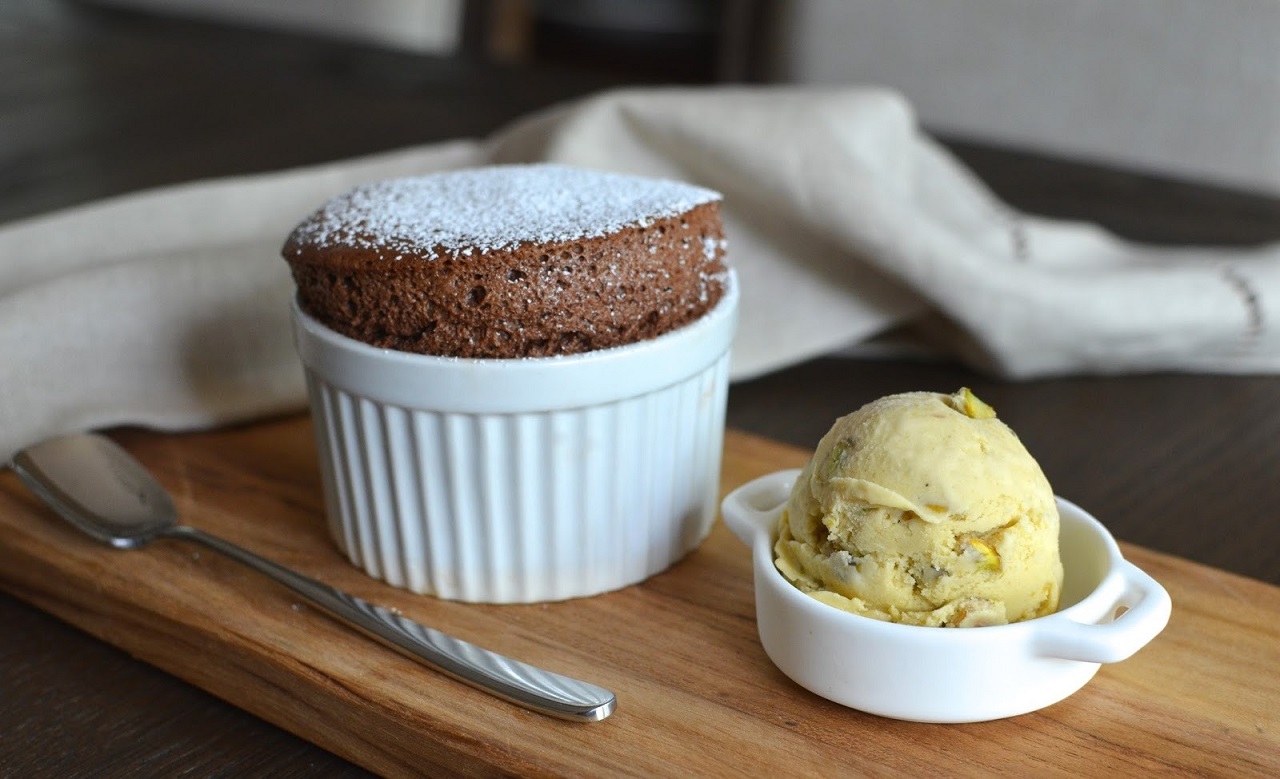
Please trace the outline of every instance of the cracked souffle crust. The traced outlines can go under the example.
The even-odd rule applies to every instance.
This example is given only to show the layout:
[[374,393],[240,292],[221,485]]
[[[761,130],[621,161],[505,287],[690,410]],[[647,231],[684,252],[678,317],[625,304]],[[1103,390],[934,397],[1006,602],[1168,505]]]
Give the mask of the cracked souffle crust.
[[516,165],[487,167],[370,183],[333,199],[296,227],[281,252],[292,268],[301,307],[321,323],[349,337],[382,348],[427,354],[472,358],[513,358],[572,354],[619,346],[656,337],[696,320],[716,305],[725,290],[724,240],[718,193],[681,183],[550,165]]

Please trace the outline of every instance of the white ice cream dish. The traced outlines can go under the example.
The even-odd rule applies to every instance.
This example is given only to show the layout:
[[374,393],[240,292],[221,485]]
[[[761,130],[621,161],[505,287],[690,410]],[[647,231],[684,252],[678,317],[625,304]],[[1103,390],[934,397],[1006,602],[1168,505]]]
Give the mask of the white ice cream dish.
[[1010,624],[968,628],[929,627],[888,622],[838,609],[809,596],[783,577],[774,563],[778,524],[800,470],[769,474],[741,486],[726,496],[721,508],[726,524],[751,551],[758,632],[763,646],[772,663],[799,685],[823,697],[858,710],[898,719],[941,723],[974,722],[1008,717],[1041,709],[1074,694],[1095,675],[1101,664],[1124,660],[1151,641],[1168,623],[1172,602],[1162,586],[1123,557],[1117,544],[1103,525],[1078,506],[1059,498],[1060,531],[1059,546],[1064,573],[1061,599],[1056,613]]

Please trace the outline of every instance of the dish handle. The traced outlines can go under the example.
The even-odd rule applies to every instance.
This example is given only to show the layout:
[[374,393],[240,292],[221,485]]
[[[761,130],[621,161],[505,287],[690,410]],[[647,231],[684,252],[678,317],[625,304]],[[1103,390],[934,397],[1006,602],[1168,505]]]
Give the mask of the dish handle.
[[1171,600],[1166,590],[1144,571],[1125,560],[1118,560],[1117,572],[1123,581],[1123,588],[1112,606],[1104,610],[1109,613],[1124,606],[1127,610],[1110,622],[1101,624],[1085,624],[1066,619],[1045,618],[1041,623],[1036,646],[1042,656],[1096,663],[1117,662],[1128,658],[1152,640],[1167,625],[1171,612]]
[[750,547],[759,533],[770,533],[790,495],[792,487],[801,472],[801,469],[789,469],[759,477],[735,489],[726,496],[721,505],[721,510],[725,523],[742,543]]

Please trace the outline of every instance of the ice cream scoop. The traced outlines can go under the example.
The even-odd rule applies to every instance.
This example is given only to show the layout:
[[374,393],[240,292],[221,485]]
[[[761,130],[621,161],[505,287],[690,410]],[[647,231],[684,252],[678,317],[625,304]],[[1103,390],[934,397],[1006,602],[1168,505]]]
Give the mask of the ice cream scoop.
[[912,625],[966,627],[1006,624],[1052,613],[1058,606],[1064,574],[1058,551],[1059,516],[1054,494],[1043,472],[1013,431],[967,388],[952,394],[916,392],[883,397],[838,420],[823,438],[795,484],[779,523],[775,565],[793,585],[825,604],[876,619]]

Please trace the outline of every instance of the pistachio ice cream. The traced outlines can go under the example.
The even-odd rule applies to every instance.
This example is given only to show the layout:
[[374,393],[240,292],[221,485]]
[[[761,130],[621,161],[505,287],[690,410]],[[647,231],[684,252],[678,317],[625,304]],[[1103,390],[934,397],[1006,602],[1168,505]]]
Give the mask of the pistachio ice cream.
[[918,392],[883,397],[836,421],[797,480],[781,520],[775,551],[777,568],[798,588],[824,603],[861,615],[903,624],[960,627],[1006,624],[1052,613],[1057,608],[1063,575],[1058,549],[1059,518],[1052,489],[1041,469],[1011,429],[966,388],[952,395]]

